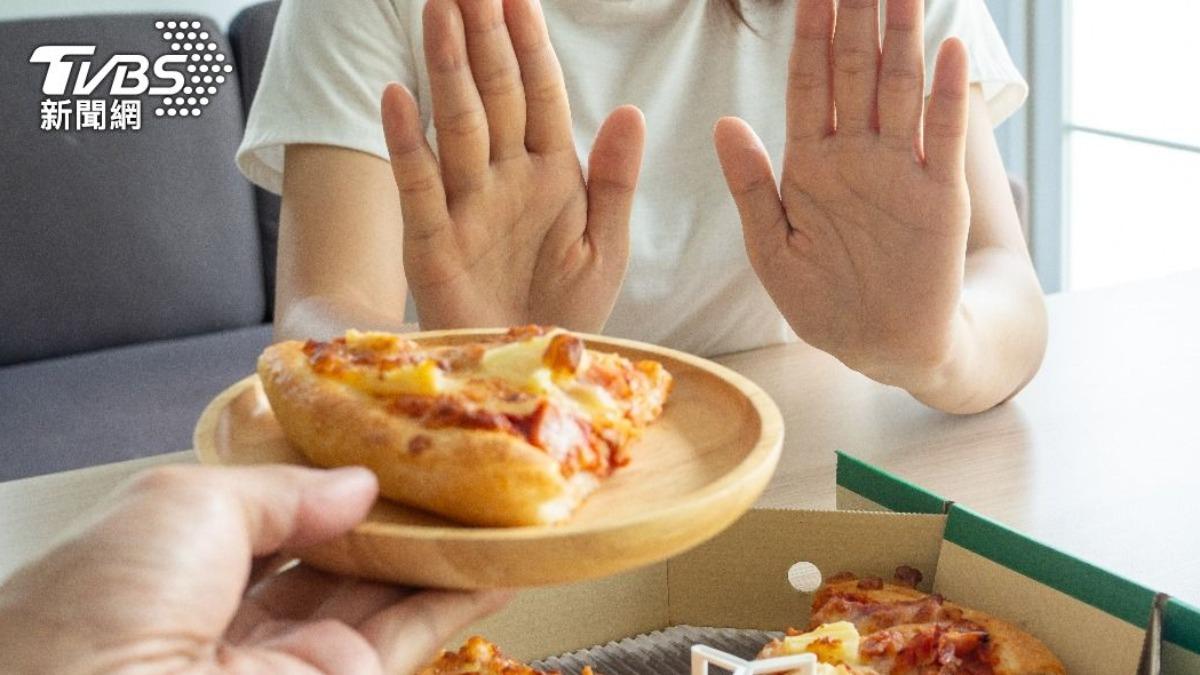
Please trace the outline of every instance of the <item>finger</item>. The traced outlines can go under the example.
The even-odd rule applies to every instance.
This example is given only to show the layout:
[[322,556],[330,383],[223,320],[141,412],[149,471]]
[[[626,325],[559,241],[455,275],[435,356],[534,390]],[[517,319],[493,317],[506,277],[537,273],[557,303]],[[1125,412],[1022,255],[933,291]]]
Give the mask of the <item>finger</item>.
[[281,553],[277,553],[253,560],[246,584],[248,589],[252,588],[259,583],[282,573],[287,570],[296,566],[299,561],[292,555]]
[[487,117],[491,161],[497,161],[525,154],[526,103],[519,68],[506,24],[501,0],[459,0],[458,4],[463,18],[471,71]]
[[301,565],[268,579],[252,590],[247,599],[275,619],[298,621],[308,619],[334,619],[353,625],[413,594],[411,589],[336,575]]
[[877,0],[838,0],[835,34],[833,40],[833,88],[836,112],[836,133],[854,135],[866,133],[874,127],[874,113],[876,109],[876,83],[880,52]]
[[314,619],[335,619],[351,625],[356,625],[385,609],[415,594],[414,590],[386,584],[357,580],[347,580],[336,592],[325,599],[313,614]]
[[822,138],[833,131],[833,99],[831,87],[830,54],[834,23],[834,0],[801,0],[797,10],[794,41],[790,59],[787,95],[787,126],[790,140],[805,141],[815,138]]
[[363,467],[348,467],[331,470],[279,465],[224,468],[172,466],[154,469],[135,477],[127,491],[119,498],[151,508],[156,504],[184,504],[198,517],[222,524],[227,517],[233,522],[226,530],[245,542],[251,555],[260,556],[285,548],[300,548],[328,540],[350,529],[364,518],[379,492],[375,475]]
[[736,117],[726,117],[719,120],[714,130],[714,140],[719,160],[729,189],[737,206],[743,226],[746,247],[752,260],[760,260],[763,254],[785,246],[790,228],[780,198],[770,159],[759,138],[746,122]]
[[267,579],[250,589],[225,632],[226,640],[236,644],[279,632],[263,632],[264,626],[287,625],[310,620],[334,619],[350,625],[356,625],[370,616],[414,593],[411,589],[354,579],[320,571],[302,564]]
[[881,139],[887,146],[897,149],[917,148],[923,106],[924,68],[923,0],[890,0],[887,4],[887,20],[880,69],[878,93],[878,114]]
[[[289,655],[313,667],[323,673],[362,673],[366,675],[385,672],[373,647],[362,635],[344,623],[333,620],[322,620],[317,622],[304,623],[260,643],[251,652],[277,652]],[[261,672],[280,672],[265,670]]]
[[641,165],[645,134],[645,123],[641,111],[632,106],[622,106],[611,113],[599,130],[589,158],[587,182],[588,207],[586,237],[607,257],[614,260],[625,260],[628,254],[629,221]]
[[351,581],[341,576],[328,573],[302,564],[264,580],[249,590],[243,602],[243,609],[253,608],[257,614],[279,620],[299,621],[311,617],[326,600]]
[[385,672],[413,672],[433,658],[437,651],[453,634],[478,619],[499,610],[511,599],[512,593],[505,591],[470,592],[444,591],[426,591],[405,600],[364,621],[359,627],[360,632],[377,650]]
[[534,0],[506,0],[504,6],[509,32],[519,65],[525,95],[526,113],[525,146],[531,151],[543,154],[561,150],[574,150],[574,145],[567,93],[560,65],[550,40],[540,5]]
[[405,237],[424,239],[434,236],[445,229],[450,221],[445,190],[437,161],[424,135],[416,102],[410,92],[401,85],[393,83],[385,89],[382,101],[382,120],[394,177],[400,197]]
[[480,188],[485,179],[490,153],[488,120],[469,65],[463,21],[458,5],[452,0],[429,0],[423,12],[424,46],[429,74],[435,127],[443,180],[450,191],[472,191]]
[[969,107],[968,58],[964,44],[956,38],[950,38],[941,45],[936,63],[932,90],[925,117],[924,140],[924,155],[927,173],[937,181],[948,183],[960,180],[964,177],[967,122]]
[[373,504],[378,492],[377,480],[373,473],[363,467],[347,467],[331,470],[278,466],[246,468],[231,475],[229,481],[230,492],[243,509],[246,531],[253,555],[259,556],[285,548],[302,548],[326,541],[347,531],[362,521]]

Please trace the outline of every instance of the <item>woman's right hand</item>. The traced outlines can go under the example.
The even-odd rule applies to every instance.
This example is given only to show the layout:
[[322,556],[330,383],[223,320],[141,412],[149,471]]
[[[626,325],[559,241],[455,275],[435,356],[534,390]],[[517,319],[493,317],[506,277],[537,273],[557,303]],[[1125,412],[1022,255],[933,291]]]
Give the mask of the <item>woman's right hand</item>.
[[644,144],[644,121],[638,109],[628,105],[615,110],[600,128],[591,151],[586,182],[576,154],[565,84],[537,0],[430,0],[424,10],[424,37],[438,150],[436,156],[426,141],[413,95],[398,83],[387,87],[382,100],[383,122],[404,220],[403,254],[405,271],[423,329],[541,323],[599,332],[612,309],[628,263],[629,220]]

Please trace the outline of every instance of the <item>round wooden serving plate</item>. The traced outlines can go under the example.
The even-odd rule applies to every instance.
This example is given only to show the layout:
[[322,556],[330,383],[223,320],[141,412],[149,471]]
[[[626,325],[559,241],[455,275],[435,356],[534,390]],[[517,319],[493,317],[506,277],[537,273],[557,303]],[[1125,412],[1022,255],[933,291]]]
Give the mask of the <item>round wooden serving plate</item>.
[[[632,359],[657,359],[675,376],[675,386],[662,416],[631,449],[632,460],[591,495],[568,522],[555,526],[492,528],[465,526],[381,498],[362,524],[331,542],[296,552],[307,563],[324,570],[416,586],[466,589],[546,585],[603,576],[665,559],[711,538],[743,514],[763,491],[778,461],[783,435],[781,414],[766,394],[749,380],[713,362],[662,347],[601,336],[583,336],[589,349],[618,352]],[[256,376],[247,377],[217,396],[203,412],[194,434],[195,449],[202,464],[241,465],[272,463],[308,464],[303,455],[286,441]],[[483,331],[444,331],[408,336],[418,341],[444,344],[475,339]]]

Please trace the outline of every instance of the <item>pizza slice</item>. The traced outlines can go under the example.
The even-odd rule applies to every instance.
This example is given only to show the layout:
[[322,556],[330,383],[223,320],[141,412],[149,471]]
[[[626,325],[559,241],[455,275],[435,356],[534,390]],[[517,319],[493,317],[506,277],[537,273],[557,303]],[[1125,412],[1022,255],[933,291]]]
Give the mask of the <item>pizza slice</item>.
[[[420,671],[417,675],[466,675],[470,674],[489,675],[561,675],[560,671],[538,671],[524,664],[505,657],[494,644],[479,636],[472,636],[457,652],[443,651],[437,659]],[[598,675],[589,667],[585,667],[579,675]]]
[[808,652],[816,654],[820,662],[819,675],[1064,675],[1064,667],[1045,645],[1028,633],[995,617],[945,601],[941,596],[926,594],[915,589],[921,574],[908,567],[900,567],[892,584],[875,577],[859,578],[849,573],[832,577],[815,595],[807,633],[789,629],[787,636],[768,643],[759,655],[759,659]]
[[259,359],[258,373],[275,415],[289,441],[320,466],[366,465],[377,473],[383,496],[465,523],[488,526],[542,525],[564,521],[610,473],[629,462],[629,449],[645,427],[661,415],[673,377],[656,361],[633,362],[620,355],[587,350],[581,337],[559,329],[528,326],[465,343],[425,344],[387,333],[351,331],[331,341],[283,342],[267,348]]

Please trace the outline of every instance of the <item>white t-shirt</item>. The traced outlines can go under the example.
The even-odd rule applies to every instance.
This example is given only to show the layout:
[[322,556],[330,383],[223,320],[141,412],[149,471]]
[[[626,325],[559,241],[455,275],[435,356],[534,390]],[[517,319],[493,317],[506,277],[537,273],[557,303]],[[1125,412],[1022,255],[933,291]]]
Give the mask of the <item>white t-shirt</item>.
[[[737,351],[796,339],[748,264],[736,208],[722,178],[710,133],[718,117],[735,114],[747,120],[762,138],[778,171],[785,138],[785,86],[795,3],[743,0],[746,16],[759,33],[732,24],[725,9],[705,0],[545,0],[543,4],[551,38],[565,75],[579,157],[583,164],[600,123],[618,104],[635,104],[645,113],[647,128],[645,156],[631,221],[631,257],[627,276],[605,332],[706,354]],[[379,116],[380,95],[388,81],[400,81],[415,93],[432,142],[430,91],[423,51],[420,0],[284,0],[237,162],[249,179],[273,192],[281,191],[284,145],[302,143],[341,146],[388,158]],[[999,123],[1021,104],[1028,91],[981,0],[926,0],[927,87],[939,43],[957,35],[969,48],[971,81],[981,84],[994,123]]]

